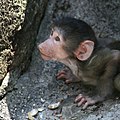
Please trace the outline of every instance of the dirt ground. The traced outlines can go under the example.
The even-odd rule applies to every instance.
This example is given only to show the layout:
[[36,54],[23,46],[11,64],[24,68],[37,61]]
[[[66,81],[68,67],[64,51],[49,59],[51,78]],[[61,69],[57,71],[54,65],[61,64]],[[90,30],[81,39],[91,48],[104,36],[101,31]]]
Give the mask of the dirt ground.
[[[30,65],[27,71],[20,77],[18,81],[15,85],[13,90],[8,93],[0,102],[0,120],[28,120],[28,114],[31,110],[40,108],[39,112],[35,114],[34,120],[120,120],[120,102],[119,93],[114,96],[110,99],[103,102],[97,105],[92,106],[85,110],[82,110],[81,107],[77,107],[74,101],[75,96],[79,94],[80,92],[85,93],[89,93],[93,92],[94,94],[94,89],[91,87],[85,87],[82,85],[77,84],[67,85],[62,81],[58,81],[55,76],[58,71],[62,69],[65,66],[57,62],[51,61],[43,61],[39,54],[39,52],[36,45],[46,39],[49,34],[49,25],[52,17],[62,13],[64,0],[60,1],[51,0],[46,11],[45,17],[44,17],[41,25],[39,31],[37,38],[35,50],[33,51],[32,60]],[[82,0],[81,4],[78,0],[74,4],[72,0],[66,2],[64,4],[65,14],[70,14],[75,17],[83,19],[87,22],[92,26],[96,33],[97,37],[111,37],[114,39],[120,38],[120,35],[118,31],[119,27],[114,24],[109,26],[110,23],[115,22],[120,14],[116,15],[110,20],[106,20],[106,15],[111,16],[110,13],[111,9],[115,7],[110,4],[108,4],[112,6],[107,10],[109,11],[104,17],[102,13],[98,16],[93,10],[93,9],[97,11],[97,8],[103,9],[105,14],[107,3],[101,2],[99,3],[95,2],[95,6],[91,6],[94,4],[87,4],[88,0]],[[51,110],[47,107],[52,103],[56,103],[60,102],[59,109]],[[120,2],[118,5],[116,1],[116,5],[120,6]],[[11,78],[7,77],[6,80]],[[96,15],[97,17],[99,19],[96,19]]]

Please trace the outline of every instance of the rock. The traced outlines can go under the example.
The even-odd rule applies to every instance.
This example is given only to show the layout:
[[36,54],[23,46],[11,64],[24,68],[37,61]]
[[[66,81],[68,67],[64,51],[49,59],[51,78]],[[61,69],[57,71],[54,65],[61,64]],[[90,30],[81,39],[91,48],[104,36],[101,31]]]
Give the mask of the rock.
[[48,106],[48,108],[52,110],[56,109],[60,106],[60,102],[56,102],[58,103],[53,103]]

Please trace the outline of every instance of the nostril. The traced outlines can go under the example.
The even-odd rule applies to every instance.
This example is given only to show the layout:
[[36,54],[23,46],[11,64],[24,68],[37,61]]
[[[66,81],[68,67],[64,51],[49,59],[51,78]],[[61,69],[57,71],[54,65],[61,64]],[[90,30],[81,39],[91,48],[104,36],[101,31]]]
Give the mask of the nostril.
[[38,44],[38,49],[42,54],[44,51],[44,50],[43,46],[39,45]]
[[39,49],[42,49],[42,46],[40,44],[36,47]]
[[42,51],[42,48],[39,47],[39,51],[43,52]]

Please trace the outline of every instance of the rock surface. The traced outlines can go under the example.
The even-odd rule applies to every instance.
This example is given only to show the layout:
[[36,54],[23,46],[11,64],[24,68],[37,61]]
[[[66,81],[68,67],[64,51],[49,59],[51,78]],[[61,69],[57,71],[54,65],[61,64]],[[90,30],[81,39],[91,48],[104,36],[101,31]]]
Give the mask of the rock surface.
[[12,37],[15,33],[15,32],[20,30],[21,28],[21,24],[23,23],[25,16],[25,10],[27,1],[25,0],[12,0],[14,1],[8,0],[4,0],[0,1],[0,84],[1,82],[1,81],[5,76],[7,73],[7,69],[9,67],[7,66],[11,64],[11,60],[13,56],[14,52],[13,51],[13,47],[11,43],[10,37]]

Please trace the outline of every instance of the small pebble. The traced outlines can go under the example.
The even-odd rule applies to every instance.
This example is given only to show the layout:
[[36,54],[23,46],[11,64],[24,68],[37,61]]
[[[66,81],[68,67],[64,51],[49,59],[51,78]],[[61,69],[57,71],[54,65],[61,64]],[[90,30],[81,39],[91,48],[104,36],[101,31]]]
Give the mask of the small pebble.
[[60,102],[55,103],[51,104],[47,107],[52,110],[56,109],[60,106]]

